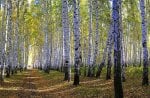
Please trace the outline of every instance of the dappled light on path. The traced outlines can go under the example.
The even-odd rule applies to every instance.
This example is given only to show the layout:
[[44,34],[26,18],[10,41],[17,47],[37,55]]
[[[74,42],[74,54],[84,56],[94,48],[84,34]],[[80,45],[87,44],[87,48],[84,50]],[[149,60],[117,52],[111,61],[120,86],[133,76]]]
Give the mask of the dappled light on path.
[[[72,98],[98,98],[111,98],[111,95],[112,97],[114,93],[113,90],[114,90],[113,85],[113,80],[105,80],[103,76],[101,79],[91,78],[81,76],[81,80],[80,85],[76,87],[77,86],[72,85],[73,83],[73,81],[69,82],[63,81],[63,73],[55,71],[51,71],[50,74],[47,74],[41,71],[37,70],[29,70],[24,72],[23,72],[15,75],[10,78],[6,79],[5,82],[1,83],[0,86],[0,98]],[[134,79],[136,82],[136,84],[133,84],[133,81],[127,81],[124,85],[124,92],[125,96],[129,96],[126,98],[132,98],[132,96],[140,98],[143,96],[145,96],[144,98],[148,98],[147,96],[149,96],[150,94],[148,95],[144,93],[145,91],[150,89],[149,87],[147,88],[141,87],[140,82]],[[73,73],[72,75],[72,81],[73,79]]]

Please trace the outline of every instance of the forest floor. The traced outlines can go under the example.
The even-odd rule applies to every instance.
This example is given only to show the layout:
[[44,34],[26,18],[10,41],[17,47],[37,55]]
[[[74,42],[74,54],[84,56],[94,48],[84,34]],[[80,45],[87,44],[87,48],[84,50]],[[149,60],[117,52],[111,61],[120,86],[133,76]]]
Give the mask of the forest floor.
[[[114,94],[113,81],[113,79],[109,80],[105,80],[105,75],[106,73],[105,68],[100,79],[84,77],[81,74],[80,81],[81,81],[79,86],[76,86],[78,87],[71,85],[73,84],[72,80],[70,83],[63,81],[63,73],[55,71],[51,71],[49,75],[41,71],[37,70],[28,70],[24,72],[16,74],[10,78],[5,79],[5,82],[0,84],[0,98],[113,98]],[[126,82],[123,83],[124,94],[125,98],[150,98],[150,86],[146,87],[147,86],[141,86],[141,79],[142,81],[141,72],[142,74],[141,68],[128,68],[127,71],[127,75],[126,73],[127,78]],[[72,79],[73,81],[73,77],[72,75]]]

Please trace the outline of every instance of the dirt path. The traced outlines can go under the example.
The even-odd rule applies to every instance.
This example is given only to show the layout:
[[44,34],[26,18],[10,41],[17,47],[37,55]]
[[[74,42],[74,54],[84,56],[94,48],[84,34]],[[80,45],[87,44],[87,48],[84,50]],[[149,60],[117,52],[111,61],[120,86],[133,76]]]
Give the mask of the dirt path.
[[39,81],[41,79],[38,75],[37,77],[37,71],[33,70],[29,70],[28,72],[29,74],[25,77],[23,78],[23,82],[21,86],[22,88],[20,90],[18,97],[23,98],[32,98],[34,96],[35,97],[36,95],[36,91],[38,88],[36,81]]
[[15,77],[12,79],[8,79],[3,83],[0,85],[0,98],[45,98],[42,96],[40,96],[40,88],[44,88],[46,85],[43,84],[47,84],[47,81],[39,74],[37,70],[30,70],[20,75],[13,76]]
[[[17,74],[8,79],[4,80],[6,81],[0,85],[0,98],[58,98],[58,96],[62,96],[60,98],[64,97],[63,96],[63,95],[62,92],[67,90],[68,88],[72,88],[72,84],[71,86],[69,85],[73,83],[72,82],[68,83],[69,82],[59,81],[61,79],[55,78],[57,79],[52,79],[48,80],[37,70],[29,70],[19,74]],[[53,77],[53,76],[54,75],[50,76]],[[61,93],[62,95],[60,95]],[[56,81],[53,81],[54,80]]]
[[[60,72],[55,71],[51,71],[50,74],[47,74],[41,71],[37,70],[28,70],[17,74],[10,77],[12,78],[5,78],[5,82],[1,84],[0,85],[0,98],[112,98],[113,94],[114,96],[113,89],[113,80],[110,80],[108,81],[104,79],[100,79],[84,77],[82,76],[80,79],[80,86],[76,87],[72,85],[74,83],[72,82],[67,82],[63,81],[64,74]],[[141,87],[141,85],[138,78],[136,81],[136,85],[133,81],[129,81],[133,79],[131,77],[124,85],[124,93],[126,97],[125,98],[135,98],[149,98],[150,94],[149,92],[150,88],[148,87]],[[73,81],[73,77],[72,75],[72,79]],[[141,97],[144,96],[146,97]]]
[[[82,77],[80,84],[83,86],[80,86],[76,87],[72,85],[74,83],[72,82],[67,82],[63,81],[63,76],[64,74],[59,72],[53,71],[50,72],[50,74],[47,74],[41,71],[37,70],[29,70],[22,73],[19,73],[13,76],[11,76],[11,78],[5,80],[5,81],[0,87],[0,98],[97,98],[98,94],[97,96],[95,92],[99,92],[111,90],[110,85],[112,85],[112,81],[108,81],[108,82],[104,84],[104,83],[101,79],[97,79],[93,78],[94,79]],[[95,88],[96,86],[100,87],[100,91],[96,91]],[[91,93],[92,90],[92,92],[94,91],[94,94]],[[105,98],[109,98],[109,96],[107,97],[103,97]],[[101,83],[103,84],[98,84]],[[96,97],[94,96],[96,95]],[[86,92],[87,91],[89,92]]]

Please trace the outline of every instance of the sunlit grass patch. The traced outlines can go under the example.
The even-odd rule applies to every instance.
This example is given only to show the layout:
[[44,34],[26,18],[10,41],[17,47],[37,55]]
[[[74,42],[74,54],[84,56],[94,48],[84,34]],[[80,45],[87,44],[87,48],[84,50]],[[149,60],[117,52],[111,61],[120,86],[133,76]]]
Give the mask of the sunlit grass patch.
[[11,82],[18,81],[22,81],[22,79],[28,75],[27,72],[18,72],[18,73],[10,76],[10,78],[5,78],[4,82]]

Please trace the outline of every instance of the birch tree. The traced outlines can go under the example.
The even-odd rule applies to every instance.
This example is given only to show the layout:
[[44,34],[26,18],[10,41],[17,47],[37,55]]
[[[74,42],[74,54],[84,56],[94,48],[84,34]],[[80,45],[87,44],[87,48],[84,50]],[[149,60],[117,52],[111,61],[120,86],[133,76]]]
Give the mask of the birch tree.
[[44,69],[46,73],[49,73],[49,45],[48,41],[49,43],[48,30],[48,19],[47,21],[48,17],[47,18],[48,14],[48,1],[47,0],[43,2],[43,7],[44,15],[43,19],[44,21],[43,26],[44,24],[43,28],[44,27],[43,29],[45,37],[44,35]]
[[113,28],[114,44],[114,86],[115,94],[115,98],[123,98],[123,91],[122,87],[121,74],[121,41],[120,28],[120,24],[121,26],[120,21],[120,15],[119,11],[120,13],[119,9],[121,5],[121,0],[113,0],[113,5],[112,16]]
[[91,71],[92,67],[91,65],[92,61],[92,0],[88,0],[89,6],[88,4],[89,8],[89,33],[88,42],[89,40],[88,45],[89,43],[88,50],[88,75],[86,76],[90,77],[92,73],[92,69]]
[[142,39],[143,53],[143,76],[142,85],[149,85],[148,74],[148,57],[147,42],[147,31],[146,18],[145,20],[146,16],[145,9],[145,4],[144,0],[139,0],[140,4],[141,15],[142,25],[141,23],[142,29]]
[[98,52],[98,48],[99,34],[99,13],[98,4],[98,0],[94,0],[95,8],[95,13],[96,17],[95,21],[96,19],[96,24],[95,37],[95,43],[94,54],[93,58],[92,71],[92,76],[95,76],[95,70],[96,64],[96,60]]
[[6,27],[6,39],[7,39],[6,43],[8,43],[7,48],[7,58],[6,56],[7,60],[7,66],[6,73],[6,77],[10,77],[10,75],[12,63],[13,59],[12,61],[12,1],[11,0],[7,0],[7,12],[6,16],[7,14]]
[[106,53],[107,55],[109,45],[109,41],[111,37],[111,31],[112,33],[111,29],[111,27],[108,32],[106,43],[106,45],[103,52],[103,55],[101,63],[98,65],[98,71],[96,73],[96,77],[100,77],[102,70],[105,65],[106,57]]
[[14,50],[13,54],[14,52],[13,57],[13,67],[14,65],[12,72],[13,75],[14,71],[17,72],[17,69],[16,69],[18,66],[18,42],[19,28],[19,0],[17,0],[16,3],[17,15],[15,25],[15,29],[16,29],[14,33],[15,37],[13,38],[15,39],[14,42],[13,52]]
[[111,58],[112,53],[113,41],[112,27],[112,23],[110,23],[110,32],[109,30],[110,34],[110,35],[108,39],[108,56],[107,69],[106,80],[111,79],[111,74],[112,60],[112,56]]
[[63,34],[63,42],[64,46],[63,44],[64,50],[64,74],[65,72],[64,80],[66,80],[70,81],[71,79],[71,72],[70,57],[70,34],[69,25],[69,21],[68,17],[69,19],[68,14],[68,0],[62,0],[62,20]]
[[1,10],[2,12],[2,16],[1,29],[1,58],[0,56],[1,60],[0,58],[1,65],[0,63],[1,67],[1,71],[0,80],[3,81],[4,81],[4,77],[5,67],[5,59],[6,61],[5,56],[5,43],[6,45],[5,40],[5,20],[6,16],[5,18],[6,10],[6,3],[5,5],[6,1],[4,0],[1,1],[1,2],[3,5]]
[[79,85],[79,72],[80,68],[79,70],[80,66],[80,32],[79,28],[80,24],[79,26],[80,23],[79,18],[79,5],[76,4],[78,4],[80,0],[78,0],[78,3],[77,0],[73,0],[74,12],[74,45],[75,59],[74,57],[75,62],[74,67],[74,85]]

